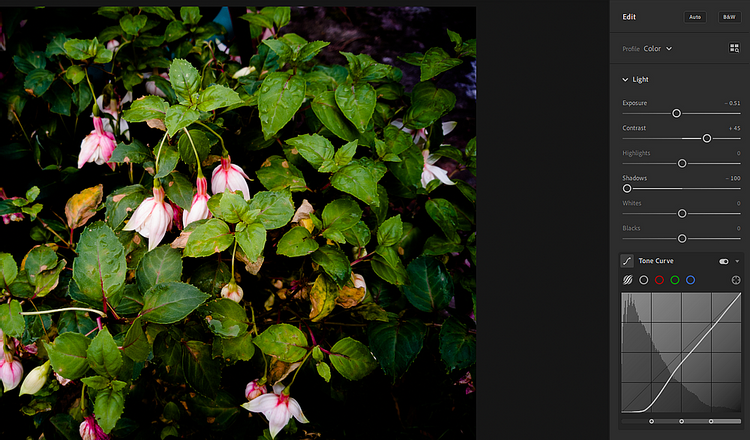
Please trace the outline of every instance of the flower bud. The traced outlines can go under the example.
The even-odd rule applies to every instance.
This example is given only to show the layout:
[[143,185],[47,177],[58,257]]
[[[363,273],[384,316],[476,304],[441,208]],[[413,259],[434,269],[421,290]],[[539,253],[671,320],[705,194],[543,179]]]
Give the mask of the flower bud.
[[17,357],[12,357],[12,361],[8,361],[3,356],[0,360],[0,380],[2,380],[4,387],[4,392],[10,391],[18,386],[23,376],[23,368],[20,359]]
[[359,274],[353,273],[351,275],[351,279],[355,288],[363,288],[366,296],[367,289],[365,281],[363,276]]
[[267,389],[265,384],[261,385],[258,385],[259,379],[255,379],[247,384],[245,391],[245,395],[248,401],[250,401],[258,397],[263,394],[267,393]]
[[30,372],[28,374],[21,385],[19,396],[25,394],[35,394],[46,384],[50,370],[50,361],[48,360],[42,365],[35,368]]
[[256,70],[254,66],[248,66],[250,67],[245,67],[238,70],[233,76],[234,79],[237,79],[243,76],[244,76],[248,75]]
[[221,295],[223,298],[227,298],[238,303],[243,297],[243,289],[234,282],[230,282],[230,283],[224,286],[221,291]]

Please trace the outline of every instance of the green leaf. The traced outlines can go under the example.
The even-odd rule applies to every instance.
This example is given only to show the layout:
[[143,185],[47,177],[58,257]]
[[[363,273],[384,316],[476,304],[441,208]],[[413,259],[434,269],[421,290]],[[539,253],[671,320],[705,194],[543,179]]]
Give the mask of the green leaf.
[[133,35],[137,35],[140,30],[146,25],[147,20],[147,16],[143,15],[138,15],[134,16],[130,14],[127,14],[119,18],[120,27],[128,34]]
[[59,277],[61,273],[65,268],[67,261],[63,258],[57,265],[51,269],[43,271],[38,274],[35,284],[35,296],[40,298],[45,296],[57,287],[59,281]]
[[36,276],[43,271],[52,268],[57,264],[58,258],[55,252],[49,246],[39,246],[32,249],[25,258],[24,265],[29,280],[32,284],[36,284]]
[[153,287],[158,284],[171,281],[180,281],[182,274],[182,256],[180,250],[171,248],[168,244],[160,246],[145,254],[141,260],[136,271],[136,283],[140,292],[145,293]]
[[214,218],[200,225],[193,231],[188,239],[183,255],[190,257],[202,257],[209,256],[227,249],[234,241],[234,237],[230,231],[229,227],[224,221]]
[[222,340],[222,356],[226,359],[233,361],[249,361],[253,356],[255,351],[255,347],[252,336],[249,332],[243,333],[243,335]]
[[321,274],[317,278],[309,293],[309,296],[312,306],[309,317],[313,322],[317,322],[329,315],[335,306],[339,291],[339,287],[325,274]]
[[106,325],[93,339],[87,350],[87,358],[89,365],[97,374],[107,377],[111,379],[116,377],[123,363],[122,356],[117,345],[108,330]]
[[395,285],[402,285],[406,283],[408,278],[406,270],[399,261],[396,266],[392,266],[385,258],[380,255],[375,255],[371,261],[371,266],[377,275],[384,280]]
[[273,19],[274,23],[278,29],[282,28],[289,23],[291,15],[291,7],[276,7],[274,10]]
[[427,329],[423,322],[416,318],[411,318],[400,322],[395,314],[389,314],[389,322],[371,321],[368,327],[368,336],[370,349],[386,374],[392,376],[394,381],[403,375],[422,349],[424,339],[427,333]]
[[461,64],[462,60],[450,57],[444,50],[438,47],[433,47],[428,49],[421,61],[420,66],[420,81],[426,81],[441,73]]
[[143,163],[150,160],[153,160],[154,158],[151,152],[141,141],[135,139],[129,144],[119,143],[113,152],[110,161],[117,163]]
[[463,244],[452,242],[442,237],[432,235],[425,241],[422,255],[440,256],[448,253],[459,252],[463,251]]
[[0,304],[0,327],[5,335],[17,338],[21,338],[25,329],[25,318],[21,315],[22,309],[18,300],[13,299],[8,303],[4,304]]
[[223,107],[227,107],[234,104],[241,103],[242,101],[237,92],[225,86],[217,84],[214,84],[205,89],[201,94],[197,106],[199,110],[207,112]]
[[71,81],[75,85],[81,82],[85,77],[85,72],[83,68],[77,65],[73,65],[67,69],[65,74],[65,78]]
[[70,116],[70,110],[72,99],[72,93],[68,85],[62,80],[54,81],[51,86],[43,96],[44,100],[50,104],[50,111],[61,115]]
[[231,278],[231,272],[228,265],[221,261],[207,261],[194,270],[190,279],[190,283],[203,291],[215,296],[219,295],[223,286],[227,284]]
[[149,95],[140,98],[133,102],[129,109],[123,112],[122,118],[129,122],[141,122],[153,119],[157,119],[164,120],[170,105],[161,97],[153,95]]
[[[266,240],[266,231],[260,223],[252,223],[244,227],[238,227],[235,234],[237,242],[247,257],[251,261],[256,261],[261,255],[265,246]],[[241,225],[245,225],[243,222]]]
[[168,133],[170,137],[174,136],[179,130],[188,126],[200,118],[200,113],[196,110],[190,108],[180,104],[177,104],[170,107],[166,112],[165,123]]
[[351,278],[351,268],[349,260],[342,250],[332,246],[326,245],[321,247],[311,255],[313,261],[323,267],[326,273],[331,276],[336,283],[341,287]]
[[305,228],[301,226],[296,226],[286,232],[279,241],[277,245],[277,254],[292,257],[304,256],[316,251],[319,247],[318,243],[313,239],[309,231]]
[[437,88],[432,81],[423,81],[414,86],[411,94],[412,104],[407,110],[403,119],[404,124],[407,128],[414,129],[419,129],[428,127],[441,117],[453,109],[456,101],[455,95],[448,90]]
[[18,268],[16,263],[13,258],[12,254],[6,253],[0,253],[0,290],[5,289],[14,281],[18,273]]
[[334,156],[334,147],[328,139],[317,134],[304,134],[287,140],[286,143],[296,148],[299,153],[316,169],[320,168],[325,160],[331,160]]
[[[196,150],[199,159],[202,163],[208,156],[211,149],[208,138],[204,132],[200,130],[188,130],[190,137],[183,130],[178,141],[178,149],[182,160],[189,165],[196,166]],[[193,148],[195,145],[195,151]]]
[[456,211],[452,203],[445,199],[439,198],[435,198],[425,202],[425,209],[428,214],[440,228],[450,242],[457,243],[461,241],[456,229],[458,218]]
[[125,339],[123,343],[123,353],[128,357],[135,362],[146,362],[151,351],[151,347],[142,328],[142,323],[140,319],[136,319],[127,331]]
[[250,210],[258,209],[260,212],[257,217],[257,221],[261,222],[266,230],[276,229],[284,226],[289,223],[294,214],[295,210],[290,191],[262,191],[255,194],[250,203]]
[[248,203],[241,194],[224,191],[219,198],[218,208],[213,210],[214,215],[224,220],[229,223],[238,223],[244,219],[246,219],[249,209]]
[[432,257],[418,257],[407,266],[407,272],[411,283],[402,287],[403,292],[411,304],[419,310],[427,312],[437,311],[446,307],[453,296],[453,282],[450,275],[442,264],[436,259]]
[[424,158],[419,147],[412,143],[405,151],[400,154],[401,162],[391,162],[387,163],[388,170],[405,186],[409,189],[421,188],[421,175],[424,164]]
[[249,319],[243,307],[229,298],[219,298],[219,299],[211,301],[201,306],[198,311],[204,318],[210,330],[215,334],[224,338],[232,338],[247,332]]
[[357,202],[349,198],[339,198],[329,203],[324,209],[322,214],[323,228],[335,228],[340,231],[344,231],[356,225],[360,220],[362,215],[362,211]]
[[67,41],[67,37],[62,33],[52,33],[52,38],[46,47],[45,54],[47,58],[52,59],[53,55],[67,54],[63,44]]
[[116,390],[108,388],[97,392],[93,410],[95,414],[96,421],[105,433],[110,433],[121,416],[124,409],[125,399],[123,390]]
[[352,84],[354,85],[343,84],[339,85],[335,92],[335,99],[339,108],[347,119],[352,122],[358,131],[362,133],[366,130],[369,122],[372,117],[377,99],[377,95],[374,89],[370,84],[364,83]]
[[[165,35],[155,35],[148,33],[142,33],[134,42],[134,46],[140,48],[144,48],[159,47],[164,43],[165,39]],[[149,62],[149,66],[154,65]]]
[[145,321],[160,324],[170,324],[182,320],[200,305],[207,300],[210,296],[202,292],[195,287],[191,285],[179,282],[165,282],[157,285],[151,288],[144,296],[144,303],[143,310],[140,315]]
[[37,68],[28,73],[24,82],[24,88],[33,92],[34,96],[42,96],[49,88],[54,80],[54,75],[53,73],[42,68]]
[[369,242],[371,237],[371,232],[365,223],[365,222],[360,220],[359,222],[352,227],[342,232],[343,233],[347,242],[352,245],[359,248],[366,246]]
[[312,103],[312,108],[314,113],[327,129],[340,138],[347,141],[357,141],[359,134],[356,128],[343,114],[336,103],[334,91],[328,91],[316,96]]
[[76,250],[78,254],[73,263],[73,278],[82,293],[87,297],[97,302],[101,302],[103,297],[110,298],[124,285],[126,276],[127,266],[126,257],[123,246],[114,233],[104,222],[98,221],[86,227],[80,237]]
[[[230,427],[237,426],[238,419],[241,417],[247,417],[248,413],[237,404],[234,393],[230,393],[223,390],[218,390],[215,398],[210,398],[200,395],[196,395],[187,399],[188,407],[193,415],[190,424],[194,426],[195,419],[211,421],[210,429],[222,432],[230,432]],[[248,433],[243,432],[243,437],[249,437]],[[204,428],[204,432],[208,432],[208,428]]]
[[176,18],[172,10],[168,7],[140,7],[141,11],[148,13],[152,13],[158,15],[162,18],[166,20],[175,20]]
[[468,333],[467,327],[456,318],[451,316],[443,323],[440,333],[440,351],[442,359],[446,366],[451,370],[456,369],[464,369],[475,363],[476,359],[476,336]]
[[170,67],[169,72],[170,82],[175,92],[181,98],[181,102],[185,101],[193,104],[193,94],[198,92],[200,84],[200,75],[197,69],[190,63],[183,59],[174,59]]
[[261,167],[256,173],[258,178],[265,188],[271,191],[280,191],[288,188],[292,191],[303,191],[307,189],[305,180],[302,172],[298,169],[285,158],[277,155],[272,155],[261,166]]
[[128,91],[132,91],[135,86],[143,82],[143,78],[141,74],[137,72],[133,71],[127,71],[123,73],[123,84]]
[[96,55],[96,50],[91,51],[92,40],[70,39],[64,42],[63,46],[68,56],[73,59],[78,60],[84,60]]
[[200,7],[180,7],[180,13],[181,19],[186,23],[191,25],[195,25],[199,22],[202,17],[200,13]]
[[331,372],[330,368],[328,364],[324,362],[320,362],[316,364],[316,369],[318,373],[326,382],[330,382],[331,376]]
[[173,42],[186,35],[187,35],[188,31],[187,27],[180,21],[171,21],[167,26],[165,33],[165,41],[169,43]]
[[398,214],[384,221],[379,227],[377,231],[377,239],[379,244],[383,246],[391,246],[397,243],[403,235],[403,224],[399,214]]
[[87,350],[91,340],[82,334],[69,332],[58,335],[53,343],[43,342],[50,359],[52,367],[58,374],[67,379],[76,380],[83,376],[89,368],[89,364],[87,358]]
[[90,376],[82,378],[81,381],[87,386],[92,388],[96,390],[101,390],[106,388],[110,385],[110,380],[102,376],[95,375],[97,376]]
[[369,170],[358,162],[352,162],[333,174],[331,179],[331,183],[333,187],[339,190],[352,195],[369,205],[378,206],[379,202],[377,191],[377,181]]
[[[137,184],[124,187],[114,191],[107,198],[105,203],[106,209],[106,213],[105,217],[107,223],[113,230],[117,230],[130,212],[134,211],[147,196],[145,188],[141,185]],[[119,147],[114,150],[117,151]]]
[[267,39],[261,42],[266,45],[278,55],[279,59],[279,64],[282,64],[286,62],[291,61],[292,57],[292,48],[288,44],[281,40],[272,39]]
[[376,368],[377,362],[373,357],[368,347],[364,344],[350,337],[345,337],[337,342],[330,350],[330,359],[331,363],[336,370],[346,378],[350,380],[359,380],[367,376],[370,372]]
[[309,61],[316,55],[324,48],[330,44],[330,42],[320,41],[313,41],[304,45],[300,50],[297,56],[297,62],[305,62]]
[[173,171],[165,177],[165,183],[163,187],[169,199],[170,200],[182,208],[189,210],[192,205],[192,200],[195,193],[193,183],[184,175],[176,171]]
[[156,146],[154,150],[154,156],[159,155],[158,170],[154,176],[154,178],[161,178],[165,177],[173,171],[179,162],[179,153],[177,147],[169,144],[165,142],[161,147],[161,153],[159,153],[159,145]]
[[289,324],[282,323],[273,325],[269,327],[254,339],[254,343],[262,350],[264,354],[275,356],[282,361],[292,363],[301,360],[307,352],[308,342],[303,332],[297,328]]
[[265,140],[271,138],[289,122],[301,106],[305,95],[305,80],[299,75],[291,75],[285,72],[272,72],[267,75],[261,86],[258,101],[258,107],[261,124]]

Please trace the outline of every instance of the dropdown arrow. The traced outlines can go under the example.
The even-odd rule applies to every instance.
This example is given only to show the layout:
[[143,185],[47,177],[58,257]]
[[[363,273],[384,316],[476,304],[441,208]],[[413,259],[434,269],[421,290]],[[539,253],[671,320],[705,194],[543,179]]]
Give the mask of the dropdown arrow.
[[671,46],[667,46],[666,49],[669,51],[671,51],[672,47]]
[[629,81],[628,80],[628,78],[625,78],[625,77],[621,79],[625,82]]

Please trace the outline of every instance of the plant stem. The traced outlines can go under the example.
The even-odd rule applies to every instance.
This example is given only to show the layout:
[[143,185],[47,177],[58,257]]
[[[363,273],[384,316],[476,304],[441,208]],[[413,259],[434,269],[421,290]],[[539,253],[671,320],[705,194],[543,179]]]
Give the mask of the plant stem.
[[288,395],[292,384],[293,384],[296,378],[297,373],[301,370],[305,362],[309,357],[312,352],[312,350],[308,350],[305,356],[297,369],[295,370],[291,383],[285,387],[284,392],[284,393]]
[[92,93],[93,100],[93,104],[92,111],[95,117],[99,117],[100,115],[99,109],[96,100],[96,95],[93,86],[90,81],[88,74],[87,68],[85,68],[84,71],[87,82]]
[[106,314],[98,310],[88,308],[72,307],[66,307],[66,308],[47,310],[32,312],[20,312],[20,315],[39,315],[67,311],[86,311],[96,313],[102,317],[106,317]]
[[229,155],[228,151],[226,150],[224,142],[222,137],[219,135],[207,125],[200,121],[195,122],[202,126],[208,130],[217,137],[220,141],[222,149],[222,156],[225,157]]
[[11,111],[16,119],[29,145],[31,145],[31,141],[24,128],[20,120],[15,111],[16,110],[11,109]]
[[197,177],[200,178],[204,178],[202,171],[201,166],[200,158],[191,136],[187,128],[183,128],[190,142],[196,157]]
[[163,137],[158,150],[155,163],[155,174],[158,174],[159,160],[159,159],[163,144],[167,137],[167,133],[165,133],[164,137]]

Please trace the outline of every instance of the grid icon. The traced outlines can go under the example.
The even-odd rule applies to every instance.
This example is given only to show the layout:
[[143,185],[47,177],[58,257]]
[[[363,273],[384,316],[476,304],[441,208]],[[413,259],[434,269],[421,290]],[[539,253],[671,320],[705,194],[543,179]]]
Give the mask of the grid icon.
[[740,43],[738,42],[730,42],[729,45],[729,52],[732,53],[739,54],[740,52]]

